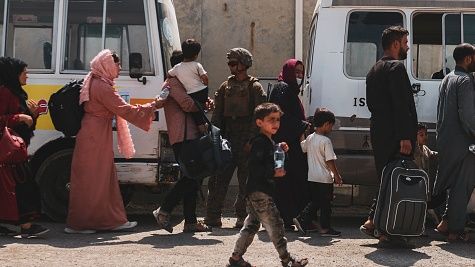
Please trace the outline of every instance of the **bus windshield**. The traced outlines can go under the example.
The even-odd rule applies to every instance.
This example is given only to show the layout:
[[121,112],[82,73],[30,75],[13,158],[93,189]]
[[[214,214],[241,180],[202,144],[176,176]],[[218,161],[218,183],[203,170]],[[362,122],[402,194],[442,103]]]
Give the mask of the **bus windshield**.
[[171,0],[156,0],[156,8],[159,28],[162,51],[163,62],[165,73],[172,67],[169,60],[174,50],[181,50],[181,46],[177,22],[174,7]]

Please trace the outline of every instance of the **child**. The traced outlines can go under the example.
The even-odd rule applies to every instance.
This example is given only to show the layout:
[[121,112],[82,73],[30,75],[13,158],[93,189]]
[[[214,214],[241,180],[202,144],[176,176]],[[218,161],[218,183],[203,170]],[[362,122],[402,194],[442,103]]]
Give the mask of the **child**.
[[303,152],[307,154],[309,168],[308,175],[308,183],[311,194],[311,200],[300,214],[293,220],[297,228],[305,234],[309,225],[320,208],[320,235],[334,237],[340,236],[341,232],[337,231],[332,228],[330,223],[331,215],[331,202],[333,198],[333,183],[342,184],[342,179],[335,164],[336,156],[333,150],[332,141],[326,136],[330,133],[335,122],[335,117],[333,113],[326,109],[317,109],[314,116],[314,120],[315,132],[310,135],[305,139],[302,137],[301,145]]
[[[427,173],[429,178],[429,200],[433,199],[432,198],[432,189],[434,185],[435,177],[435,173],[431,173],[431,163],[436,162],[438,153],[429,149],[426,144],[428,139],[427,132],[427,127],[422,123],[418,123],[417,142],[414,152],[414,157],[416,165]],[[440,219],[436,212],[432,206],[437,204],[445,199],[445,197],[440,199],[436,199],[430,203],[429,208],[427,211],[428,216],[433,222],[436,226],[440,223]],[[439,213],[441,212],[439,209]]]
[[[242,266],[249,267],[252,265],[242,258],[262,223],[266,230],[278,253],[281,260],[282,266],[307,266],[308,259],[297,259],[291,256],[287,250],[287,241],[284,235],[284,225],[273,199],[274,191],[274,179],[285,176],[285,171],[283,168],[275,169],[274,154],[274,143],[270,136],[276,133],[280,125],[280,119],[282,112],[277,104],[269,103],[263,103],[255,108],[254,115],[256,123],[261,132],[253,139],[249,161],[249,175],[246,186],[248,215],[245,220],[231,257],[227,266],[234,267]],[[288,146],[285,142],[279,144],[284,151],[288,151]]]
[[[207,73],[199,62],[194,61],[196,60],[201,49],[201,45],[193,39],[188,39],[181,44],[184,60],[168,71],[168,77],[176,77],[184,86],[188,95],[189,95],[204,108],[206,102],[208,98],[208,78]],[[201,132],[206,132],[206,128],[205,121],[201,112],[200,111],[191,113],[193,119]]]
[[[431,161],[436,160],[438,153],[429,149],[426,144],[428,139],[427,132],[427,127],[422,123],[418,123],[417,141],[417,145],[414,152],[414,156],[416,165],[421,169],[425,171],[429,174],[429,168]],[[431,189],[434,181],[431,181]]]

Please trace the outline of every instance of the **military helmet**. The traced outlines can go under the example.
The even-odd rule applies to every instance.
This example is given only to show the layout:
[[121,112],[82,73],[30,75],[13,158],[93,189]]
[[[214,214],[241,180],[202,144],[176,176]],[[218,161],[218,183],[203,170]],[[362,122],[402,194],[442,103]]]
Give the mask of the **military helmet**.
[[252,66],[252,55],[247,49],[241,48],[232,48],[227,54],[227,59],[236,59],[242,64],[249,68],[250,67]]

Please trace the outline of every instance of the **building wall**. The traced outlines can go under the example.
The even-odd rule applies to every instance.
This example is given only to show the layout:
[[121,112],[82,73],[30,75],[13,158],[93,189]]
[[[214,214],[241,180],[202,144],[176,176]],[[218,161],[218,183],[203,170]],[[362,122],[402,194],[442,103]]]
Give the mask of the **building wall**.
[[[202,51],[198,59],[207,71],[210,81],[210,91],[214,92],[229,75],[229,71],[226,62],[226,52],[233,47],[243,47],[251,51],[254,56],[254,63],[249,72],[252,76],[265,77],[276,77],[286,59],[294,57],[295,45],[295,0],[290,0],[174,0],[181,39],[194,38],[202,44]],[[304,0],[304,32],[304,63],[307,52],[309,28],[315,5],[318,0]]]

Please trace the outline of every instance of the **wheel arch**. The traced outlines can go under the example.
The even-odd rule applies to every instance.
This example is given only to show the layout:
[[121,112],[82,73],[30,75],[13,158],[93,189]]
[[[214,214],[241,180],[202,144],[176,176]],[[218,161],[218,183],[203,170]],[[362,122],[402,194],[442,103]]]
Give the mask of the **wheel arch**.
[[33,174],[36,180],[36,174],[41,165],[44,161],[48,157],[58,151],[65,149],[69,149],[74,148],[75,144],[75,137],[60,137],[49,142],[44,145],[35,152],[30,159],[30,162],[32,169]]

